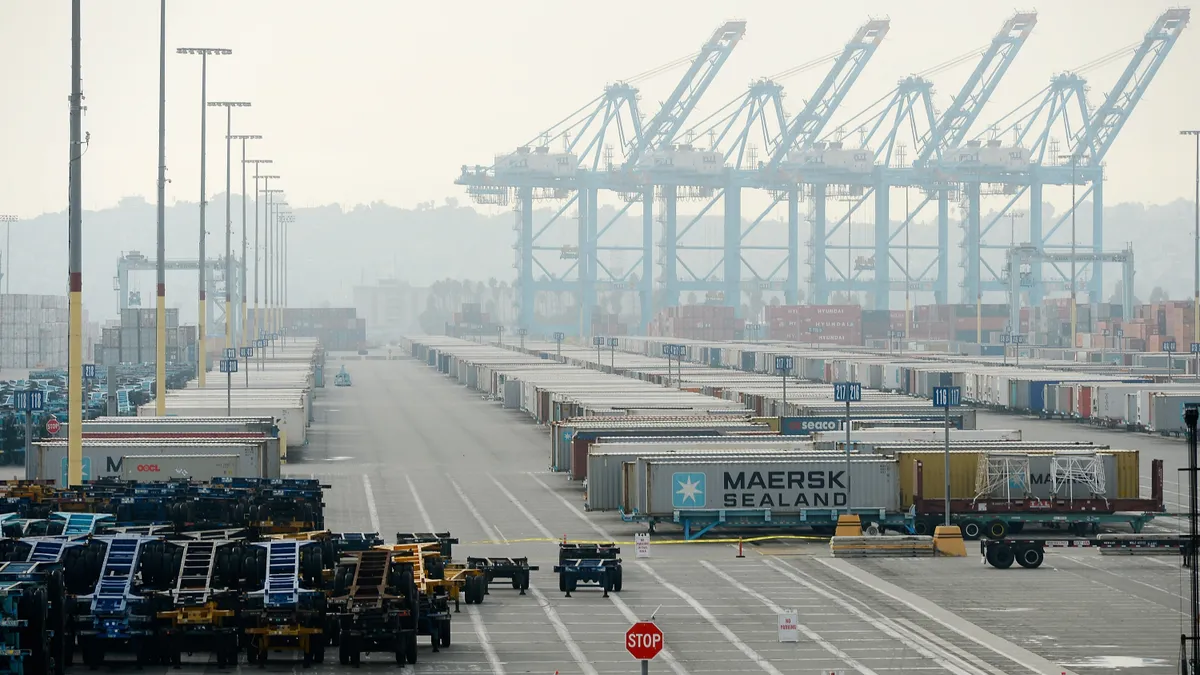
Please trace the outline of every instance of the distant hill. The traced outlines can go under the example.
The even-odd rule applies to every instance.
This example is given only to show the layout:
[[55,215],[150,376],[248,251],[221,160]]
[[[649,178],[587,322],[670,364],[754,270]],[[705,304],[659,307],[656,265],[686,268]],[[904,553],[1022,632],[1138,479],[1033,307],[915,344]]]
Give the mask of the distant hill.
[[[443,278],[514,280],[515,215],[512,211],[490,215],[450,198],[437,207],[431,202],[405,209],[378,202],[346,209],[336,205],[297,209],[291,237],[291,305],[350,305],[353,286],[392,276],[423,287]],[[1118,248],[1133,240],[1139,265],[1135,287],[1138,296],[1147,297],[1154,286],[1161,286],[1174,298],[1191,297],[1194,213],[1192,203],[1182,200],[1163,205],[1117,204],[1106,208],[1106,248]],[[128,197],[112,208],[86,212],[83,220],[85,303],[93,319],[115,316],[118,305],[113,280],[119,255],[135,249],[152,258],[155,247],[155,206],[139,197]],[[67,219],[65,211],[12,224],[13,275],[10,286],[13,293],[66,293]],[[194,258],[197,253],[199,211],[197,203],[178,202],[166,210],[168,259]],[[178,272],[167,275],[168,306],[180,308],[183,321],[195,320],[196,274]],[[220,194],[208,205],[209,255],[224,251],[223,226],[226,199]],[[568,242],[578,226],[574,213],[567,214],[546,235],[550,246]],[[154,273],[140,273],[133,282],[133,289],[141,291],[144,306],[153,306]],[[713,244],[719,244],[720,213],[705,216],[697,230]],[[618,229],[638,238],[615,243],[640,244],[640,215],[635,205],[625,217],[631,226]],[[958,273],[960,230],[952,220],[952,273]],[[1090,206],[1085,204],[1077,223],[1081,239],[1090,236]],[[241,200],[236,194],[231,205],[236,232],[241,223]],[[599,212],[602,225],[617,214],[613,207],[604,205]],[[1120,278],[1115,269],[1106,273],[1106,295]],[[619,265],[635,265],[637,255],[620,253]],[[543,223],[552,211],[540,208],[534,222]],[[855,232],[868,238],[870,229],[855,222]],[[235,249],[240,250],[240,233],[235,233]],[[755,216],[747,206],[745,218]]]

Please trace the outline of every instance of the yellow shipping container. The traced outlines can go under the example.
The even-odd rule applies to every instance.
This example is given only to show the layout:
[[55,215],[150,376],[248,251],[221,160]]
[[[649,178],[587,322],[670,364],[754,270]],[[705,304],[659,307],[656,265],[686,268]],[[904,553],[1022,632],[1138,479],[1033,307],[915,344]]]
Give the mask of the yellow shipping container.
[[781,421],[779,417],[751,417],[751,422],[755,424],[766,424],[774,433],[779,433]]
[[[903,508],[911,507],[916,488],[916,462],[923,461],[923,496],[927,499],[945,499],[944,451],[923,450],[919,451],[902,451],[895,453],[899,462],[901,498],[901,504]],[[981,452],[972,450],[955,450],[951,449],[951,499],[973,499],[976,495],[976,484]],[[1140,497],[1140,454],[1138,450],[1102,450],[1098,454],[1110,454],[1116,456],[1117,483],[1115,492],[1118,499],[1135,499]],[[1032,455],[1046,455],[1055,453],[1048,451],[1033,451],[1025,453]]]
[[[923,482],[922,487],[924,499],[945,499],[945,451],[921,451],[903,451],[895,453],[899,461],[901,505],[905,509],[912,505],[916,489],[916,465],[918,461],[922,462]],[[950,465],[951,499],[972,499],[975,495],[976,475],[981,453],[977,451],[967,450],[951,450]]]

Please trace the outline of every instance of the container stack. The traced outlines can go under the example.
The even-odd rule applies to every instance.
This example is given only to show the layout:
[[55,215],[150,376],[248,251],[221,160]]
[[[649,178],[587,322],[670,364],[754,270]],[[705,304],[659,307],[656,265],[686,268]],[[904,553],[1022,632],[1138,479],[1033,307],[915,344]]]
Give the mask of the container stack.
[[648,330],[650,336],[702,340],[730,340],[741,339],[744,333],[745,321],[737,318],[733,307],[714,305],[686,305],[663,309],[650,323]]
[[[157,317],[155,309],[128,308],[121,310],[121,325],[114,327],[105,327],[102,331],[100,344],[93,355],[97,365],[113,365],[123,363],[154,363],[157,359]],[[197,331],[195,326],[179,326],[179,309],[166,309],[166,358],[168,363],[193,363],[196,359],[196,349]]]
[[[857,346],[863,344],[863,309],[857,305],[800,305],[796,306],[774,306],[765,308],[769,339],[818,344]],[[904,316],[901,311],[901,325]]]
[[[366,342],[366,319],[358,318],[356,308],[284,308],[283,313],[283,324],[288,330],[288,335],[296,337],[316,338],[325,349],[333,351],[356,350]],[[475,303],[473,311],[479,312],[479,305]],[[468,323],[474,323],[464,316]],[[464,305],[464,310],[472,306]]]
[[69,317],[68,298],[64,296],[7,294],[0,296],[0,368],[64,367],[67,363]]
[[629,327],[627,323],[621,322],[618,314],[594,312],[592,319],[592,329],[591,334],[595,336],[616,336],[627,335],[629,332]]

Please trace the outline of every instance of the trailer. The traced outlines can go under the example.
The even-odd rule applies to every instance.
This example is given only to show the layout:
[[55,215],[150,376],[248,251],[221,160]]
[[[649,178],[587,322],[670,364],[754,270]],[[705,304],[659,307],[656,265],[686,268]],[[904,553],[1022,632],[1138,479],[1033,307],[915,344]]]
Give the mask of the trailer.
[[[163,578],[160,583],[170,585],[166,594],[173,607],[157,612],[159,645],[167,662],[177,667],[181,665],[182,653],[205,651],[215,653],[218,668],[235,666],[238,660],[239,640],[236,612],[239,602],[238,590],[242,559],[237,555],[243,551],[237,542],[198,539],[176,543],[163,542],[163,547],[147,547],[148,568],[165,576],[166,570],[159,571],[168,560],[171,568],[178,567],[173,579]],[[160,558],[151,562],[150,557]]]
[[1185,556],[1185,565],[1194,563],[1195,555],[1188,537],[1182,535],[1128,536],[1103,535],[1095,538],[1051,539],[1022,539],[1018,538],[986,539],[980,542],[982,562],[998,569],[1009,569],[1014,563],[1029,569],[1037,569],[1044,561],[1046,548],[1093,548],[1103,553],[1148,554],[1177,554]]
[[395,553],[378,549],[352,552],[343,557],[336,568],[333,591],[330,600],[330,620],[327,624],[331,642],[338,646],[340,665],[360,666],[361,652],[392,652],[398,665],[417,663],[417,641],[420,600],[412,565],[398,560]]
[[264,665],[270,652],[284,650],[301,652],[304,664],[323,663],[325,643],[324,628],[327,605],[326,596],[322,589],[324,568],[321,544],[315,541],[280,540],[250,544],[243,559],[243,573],[253,577],[246,582],[256,589],[245,594],[240,616],[248,663]]
[[559,575],[559,589],[569,598],[580,584],[594,584],[602,589],[604,597],[608,598],[608,592],[620,592],[622,588],[622,573],[621,560],[618,556],[620,549],[614,543],[586,544],[562,542],[559,547],[559,561],[553,571]]
[[[1165,513],[1163,475],[1163,460],[1157,458],[1151,462],[1151,499],[1111,499],[1094,497],[1074,498],[1054,496],[1047,499],[1028,497],[1005,499],[986,497],[950,500],[951,523],[960,526],[964,540],[974,540],[984,537],[996,540],[1004,539],[1010,534],[1020,534],[1026,527],[1066,531],[1077,536],[1097,535],[1102,528],[1117,525],[1127,525],[1137,534],[1156,517]],[[913,521],[913,532],[917,534],[932,534],[935,527],[945,521],[945,500],[924,498],[923,462],[917,461],[915,465],[915,493],[910,511]]]
[[[93,584],[90,591],[76,596],[72,612],[79,649],[84,663],[91,668],[100,666],[108,655],[116,651],[132,651],[138,663],[145,666],[159,659],[158,645],[155,639],[157,611],[168,608],[157,591],[162,580],[174,576],[173,570],[163,568],[174,566],[174,561],[166,559],[152,548],[150,544],[162,545],[159,539],[137,536],[92,537],[88,547],[82,548],[73,565],[69,558],[64,558],[65,579],[68,589],[89,582]],[[94,573],[100,547],[104,550],[98,573]]]
[[69,659],[69,625],[66,610],[67,597],[60,565],[46,562],[0,562],[0,663],[4,668],[3,672],[13,675],[61,675]]
[[466,565],[470,568],[482,571],[488,587],[497,579],[506,579],[510,581],[512,588],[520,591],[520,595],[525,595],[530,583],[530,572],[540,570],[539,566],[529,564],[527,557],[512,558],[506,557],[468,557]]

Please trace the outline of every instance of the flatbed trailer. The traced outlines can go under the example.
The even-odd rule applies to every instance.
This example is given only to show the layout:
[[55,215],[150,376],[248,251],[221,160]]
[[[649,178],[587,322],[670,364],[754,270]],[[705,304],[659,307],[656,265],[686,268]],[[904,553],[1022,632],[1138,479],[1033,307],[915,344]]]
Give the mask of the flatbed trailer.
[[[1152,460],[1151,499],[1062,498],[966,499],[951,499],[951,523],[960,526],[964,540],[974,540],[982,538],[1003,539],[1010,534],[1020,534],[1026,526],[1065,531],[1076,536],[1097,535],[1104,526],[1127,525],[1137,534],[1157,516],[1165,515],[1162,459]],[[944,523],[945,500],[924,498],[923,462],[917,461],[915,468],[915,492],[910,510],[915,534],[932,534],[936,526]]]
[[894,512],[877,508],[855,508],[850,510],[844,509],[806,509],[784,513],[775,512],[770,509],[677,509],[669,516],[649,516],[644,514],[620,512],[621,519],[627,522],[645,524],[650,532],[655,532],[658,526],[664,524],[674,524],[682,527],[684,539],[690,541],[699,539],[718,528],[742,531],[754,529],[779,530],[803,530],[819,535],[833,534],[837,525],[839,515],[857,514],[864,523],[875,522],[882,528],[911,533],[914,515],[910,512]]
[[1096,538],[1048,539],[1022,538],[988,539],[981,540],[980,549],[983,563],[999,569],[1007,569],[1015,563],[1025,568],[1036,569],[1043,563],[1046,548],[1091,548],[1106,552],[1117,552],[1133,554],[1170,553],[1184,555],[1184,566],[1194,564],[1195,554],[1187,537],[1180,535],[1147,536],[1143,535],[1103,535]]
[[447,532],[397,532],[395,544],[437,544],[444,560],[448,562],[453,562],[453,545],[458,544],[459,540]]
[[618,556],[620,549],[614,543],[586,544],[563,542],[559,546],[559,560],[553,571],[559,575],[559,589],[568,597],[576,590],[579,584],[594,584],[602,589],[604,597],[608,597],[609,592],[620,592],[622,588],[622,573],[621,560]]

